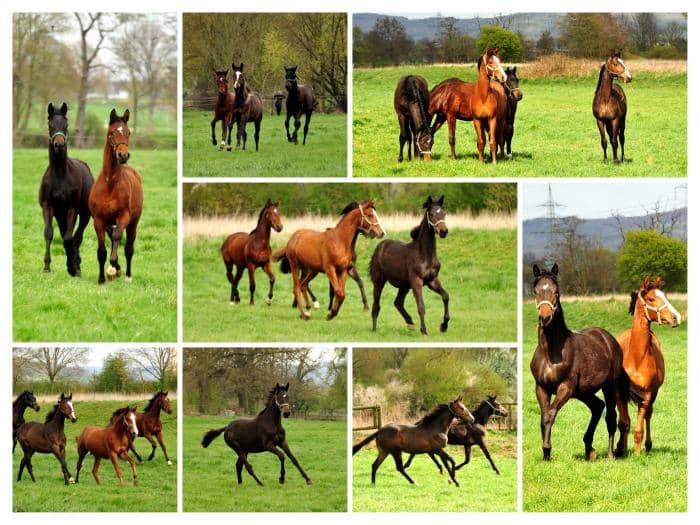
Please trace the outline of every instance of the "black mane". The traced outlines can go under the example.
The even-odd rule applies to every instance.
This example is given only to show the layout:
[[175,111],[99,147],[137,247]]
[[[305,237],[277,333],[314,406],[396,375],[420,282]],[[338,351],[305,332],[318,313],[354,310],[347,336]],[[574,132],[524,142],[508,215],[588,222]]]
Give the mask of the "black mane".
[[149,411],[152,407],[156,399],[162,395],[162,394],[161,390],[152,396],[152,397],[148,402],[144,409],[144,413],[145,412]]
[[629,313],[630,315],[634,315],[636,304],[638,297],[638,292],[633,290],[630,294],[630,299],[631,297],[629,308]]
[[52,409],[48,412],[45,419],[45,423],[47,423],[54,419],[58,411],[59,405],[55,404]]
[[421,425],[428,424],[435,420],[444,410],[449,408],[447,404],[439,404],[435,409],[426,415],[415,423],[416,426]]
[[344,215],[348,213],[354,209],[359,208],[359,203],[357,202],[350,202],[340,213],[340,215]]
[[120,408],[114,411],[110,419],[110,421],[112,421],[117,417],[122,415],[128,412],[131,408],[132,407],[127,406],[126,407]]

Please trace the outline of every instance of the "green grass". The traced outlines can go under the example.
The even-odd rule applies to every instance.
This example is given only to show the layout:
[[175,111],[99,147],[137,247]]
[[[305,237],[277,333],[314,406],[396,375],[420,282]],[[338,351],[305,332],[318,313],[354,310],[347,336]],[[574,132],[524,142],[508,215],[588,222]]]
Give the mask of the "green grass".
[[[676,329],[656,325],[654,330],[659,338],[666,365],[666,378],[655,403],[652,424],[653,450],[636,457],[632,451],[626,459],[606,460],[607,433],[602,419],[593,440],[599,458],[591,463],[584,460],[582,437],[590,416],[588,409],[578,400],[570,400],[558,414],[552,433],[552,459],[549,464],[542,460],[539,424],[540,413],[534,394],[534,381],[529,369],[529,362],[536,346],[536,311],[530,299],[524,304],[523,459],[523,507],[524,511],[545,512],[615,511],[620,512],[666,511],[683,512],[687,509],[687,323]],[[567,324],[572,330],[601,325],[616,336],[631,325],[631,319],[627,312],[627,302],[611,300],[606,302],[570,302],[563,298]],[[687,303],[674,300],[672,294],[669,298],[686,319]],[[636,405],[629,404],[630,414],[634,426],[637,410]],[[631,432],[628,446],[633,450],[633,437]]]
[[[283,116],[264,114],[261,126],[259,151],[255,152],[254,127],[251,123],[247,125],[248,138],[245,151],[236,149],[236,128],[234,124],[232,139],[233,152],[221,151],[211,143],[211,111],[185,110],[183,114],[183,175],[187,177],[345,177],[347,170],[347,115],[340,113],[313,113],[306,145],[302,145],[303,133],[303,119],[298,145],[287,143]],[[216,134],[217,141],[221,141],[221,128],[218,122]],[[293,119],[290,123],[290,130],[293,130]]]
[[[687,176],[687,75],[657,75],[642,73],[635,75],[634,82],[623,86],[628,98],[626,141],[626,163],[619,165],[603,162],[598,130],[591,108],[598,77],[591,76],[581,79],[527,80],[523,70],[520,84],[524,94],[516,117],[512,160],[501,161],[495,166],[478,162],[474,130],[471,122],[458,121],[456,132],[457,162],[450,159],[447,125],[436,133],[432,162],[398,162],[398,123],[393,107],[393,93],[400,77],[409,74],[423,75],[431,88],[444,79],[455,77],[468,81],[476,81],[476,71],[473,66],[399,67],[355,70],[353,76],[353,175],[358,177],[409,176],[563,176],[582,177],[601,176],[610,177]],[[612,151],[609,145],[608,154],[612,159]]]
[[[409,331],[393,305],[397,290],[387,283],[382,296],[382,308],[378,320],[377,332],[373,334],[370,313],[363,311],[359,289],[351,278],[346,283],[346,299],[337,317],[330,322],[325,320],[328,297],[328,279],[321,273],[310,286],[321,302],[321,310],[312,310],[310,321],[302,321],[297,310],[292,308],[292,280],[290,275],[281,273],[277,264],[274,269],[277,278],[272,306],[265,305],[268,287],[267,277],[262,270],[256,271],[256,303],[250,307],[247,271],[238,284],[242,302],[236,306],[229,304],[230,288],[219,251],[222,240],[216,239],[185,241],[183,247],[183,327],[185,341],[267,341],[337,341],[438,342],[453,341],[508,342],[516,339],[516,230],[482,231],[451,229],[447,238],[438,240],[438,253],[442,266],[440,278],[450,297],[450,325],[446,334],[438,331],[444,312],[441,297],[425,287],[423,291],[426,308],[427,339],[417,331]],[[378,242],[361,238],[357,244],[357,265],[363,278],[370,305],[372,301],[372,284],[367,274],[369,259]],[[406,308],[417,324],[418,319],[414,297],[410,293],[406,300]],[[388,238],[409,239],[408,232],[389,232]],[[287,240],[274,234],[272,240],[273,250]]]
[[238,485],[236,479],[235,464],[237,457],[220,436],[205,450],[201,445],[202,436],[210,429],[223,427],[230,422],[230,418],[207,416],[187,416],[184,420],[183,509],[187,512],[256,512],[343,512],[347,511],[346,422],[300,420],[291,418],[283,421],[287,439],[291,450],[314,484],[308,486],[289,459],[285,460],[286,480],[283,485],[278,483],[280,464],[278,458],[271,453],[250,454],[248,458],[256,474],[265,486],[259,487],[244,469],[242,485]]
[[[52,264],[50,273],[43,273],[44,242],[42,213],[37,198],[40,180],[48,164],[46,150],[16,150],[13,155],[13,324],[15,341],[174,341],[177,336],[177,253],[176,150],[133,151],[130,163],[141,175],[144,189],[144,210],[138,229],[132,266],[133,283],[125,283],[124,278],[98,286],[97,242],[92,220],[87,227],[81,248],[82,278],[71,278],[66,271],[66,259],[57,224],[54,220],[54,237],[51,250]],[[101,168],[102,150],[72,150],[70,154],[88,163],[96,180]],[[124,268],[124,254],[122,245],[118,254]]]
[[[460,485],[459,489],[449,483],[447,474],[439,475],[437,468],[426,455],[417,455],[407,471],[416,484],[410,485],[396,469],[393,458],[388,457],[377,471],[376,484],[371,485],[371,466],[377,455],[375,448],[371,445],[358,452],[353,458],[353,512],[515,512],[517,503],[517,440],[514,432],[490,431],[487,436],[487,446],[497,467],[501,472],[500,476],[494,472],[478,446],[472,448],[470,463],[457,471],[456,477]],[[448,446],[447,451],[459,465],[463,460],[463,446]],[[404,454],[403,459],[405,464],[409,455]],[[358,442],[359,434],[352,439]]]
[[[102,484],[97,487],[91,472],[94,459],[90,456],[86,457],[81,470],[79,484],[65,486],[59,462],[50,454],[35,454],[32,459],[36,483],[32,483],[26,469],[20,482],[16,480],[22,453],[20,444],[13,455],[13,511],[18,512],[175,512],[177,508],[177,440],[176,403],[172,400],[173,415],[161,413],[164,430],[164,441],[174,465],[168,467],[159,446],[153,461],[145,461],[151,447],[145,439],[137,438],[136,449],[144,459],[144,464],[136,466],[139,483],[135,488],[128,462],[120,461],[125,483],[121,488],[110,460],[102,460],[99,473]],[[128,403],[115,401],[81,402],[76,394],[73,399],[78,422],[65,421],[65,431],[67,439],[66,456],[69,471],[74,477],[77,461],[76,439],[84,427],[92,425],[106,426],[113,411]],[[53,404],[41,403],[42,410],[38,414],[30,410],[25,413],[26,420],[43,420]],[[145,401],[137,405],[143,410]]]

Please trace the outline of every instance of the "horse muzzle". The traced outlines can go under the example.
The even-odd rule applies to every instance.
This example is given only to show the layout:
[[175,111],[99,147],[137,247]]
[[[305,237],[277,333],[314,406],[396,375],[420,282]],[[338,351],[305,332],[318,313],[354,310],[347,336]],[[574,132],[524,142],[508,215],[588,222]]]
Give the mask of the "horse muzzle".
[[288,409],[286,412],[285,410],[282,414],[284,418],[289,418],[291,414],[291,413]]
[[448,230],[449,231],[447,227],[443,227],[445,228],[438,228],[438,235],[442,238],[444,239],[448,234]]
[[273,225],[273,227],[277,233],[282,232],[283,228],[283,226],[280,222],[280,224]]
[[517,101],[521,101],[523,97],[522,91],[518,88],[512,90],[512,94],[515,100]]
[[31,407],[37,412],[41,411],[40,410],[40,405],[36,403]]
[[70,419],[72,423],[76,423],[78,420],[79,419],[75,416],[71,416]]
[[122,164],[127,164],[128,161],[130,157],[130,153],[128,151],[126,152],[122,152],[118,151],[117,154],[117,158],[119,163]]

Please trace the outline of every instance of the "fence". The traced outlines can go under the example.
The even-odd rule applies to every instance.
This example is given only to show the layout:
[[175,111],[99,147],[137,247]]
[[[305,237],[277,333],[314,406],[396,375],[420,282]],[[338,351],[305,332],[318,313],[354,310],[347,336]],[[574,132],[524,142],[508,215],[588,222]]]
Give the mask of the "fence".
[[[328,113],[338,111],[339,108],[347,108],[347,102],[345,96],[315,95],[318,102],[317,111]],[[188,97],[183,100],[183,109],[205,110],[209,111],[214,109],[217,97],[203,95],[201,96],[192,96]],[[262,98],[265,109],[270,115],[275,113],[275,96],[263,96]],[[282,100],[282,114],[285,114],[285,104],[286,94]]]
[[500,403],[507,410],[508,414],[507,416],[492,416],[489,421],[488,428],[500,430],[512,431],[517,429],[517,421],[518,423],[517,414],[517,403]]
[[[353,426],[352,430],[355,431],[378,429],[382,426],[381,407],[377,405],[373,406],[353,407]],[[372,423],[364,426],[355,427],[355,413],[360,414],[360,419],[365,419],[368,411],[371,416]],[[365,414],[364,418],[362,416],[363,412]]]

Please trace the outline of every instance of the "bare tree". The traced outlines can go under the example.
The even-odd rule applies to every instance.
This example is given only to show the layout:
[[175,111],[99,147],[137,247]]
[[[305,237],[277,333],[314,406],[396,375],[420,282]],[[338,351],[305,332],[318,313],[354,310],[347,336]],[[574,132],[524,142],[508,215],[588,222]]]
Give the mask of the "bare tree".
[[51,393],[54,393],[54,387],[57,377],[72,371],[80,370],[89,353],[89,348],[61,347],[43,347],[39,348],[26,349],[26,365],[29,370],[46,377],[49,381]]
[[154,348],[141,348],[136,350],[134,360],[139,367],[147,374],[154,378],[158,383],[161,390],[165,388],[168,381],[168,376],[175,373],[177,352],[175,348],[169,347],[158,347]]

